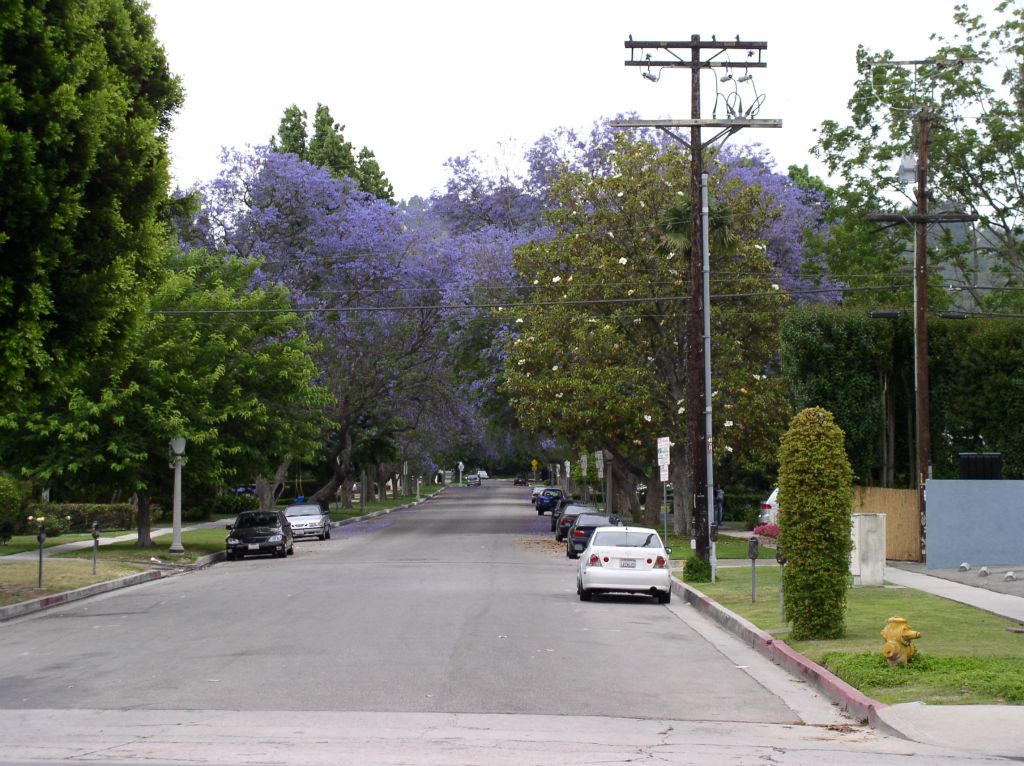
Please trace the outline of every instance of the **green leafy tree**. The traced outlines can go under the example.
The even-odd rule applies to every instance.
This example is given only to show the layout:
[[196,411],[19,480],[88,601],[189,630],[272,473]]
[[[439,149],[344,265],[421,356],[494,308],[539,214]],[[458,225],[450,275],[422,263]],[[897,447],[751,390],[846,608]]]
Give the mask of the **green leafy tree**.
[[898,480],[912,483],[911,443],[905,437],[913,427],[913,351],[909,318],[880,320],[871,318],[863,308],[809,306],[793,308],[785,313],[781,327],[781,356],[782,370],[797,408],[822,407],[828,410],[845,433],[846,444],[858,481],[867,486],[896,486]]
[[139,499],[139,545],[149,546],[150,499],[169,494],[168,441],[178,435],[187,437],[187,482],[211,499],[227,482],[269,471],[287,455],[304,456],[315,450],[325,396],[312,382],[316,374],[308,343],[283,288],[252,289],[252,277],[259,264],[197,251],[172,254],[147,314],[140,321],[129,352],[111,363],[94,365],[65,396],[24,417],[0,439],[3,459],[67,499],[99,493],[134,492]]
[[782,438],[779,456],[779,543],[788,560],[784,569],[785,615],[792,624],[792,639],[797,640],[841,638],[845,629],[845,605],[851,546],[852,473],[844,446],[844,434],[827,410],[817,407],[802,410],[793,419],[789,429]]
[[183,99],[179,81],[170,73],[145,4],[134,0],[81,0],[70,4],[23,0],[5,3],[0,18],[0,246],[0,409],[5,414],[35,406],[98,354],[115,355],[131,331],[140,296],[150,288],[163,242],[157,211],[167,195],[167,138],[171,117]]
[[[505,365],[505,390],[521,420],[587,452],[600,447],[612,452],[616,465],[647,484],[652,503],[641,517],[651,522],[661,493],[655,463],[656,437],[669,435],[677,446],[672,465],[684,467],[677,476],[675,496],[685,503],[685,466],[681,451],[686,441],[684,414],[686,372],[683,355],[686,340],[685,281],[687,272],[688,236],[680,221],[688,218],[687,207],[678,201],[688,185],[688,160],[682,151],[617,136],[609,147],[601,172],[567,172],[553,188],[555,204],[549,218],[557,233],[551,241],[529,243],[516,252],[516,266],[523,278],[534,283],[533,306],[515,314]],[[729,275],[731,290],[743,297],[713,312],[716,362],[713,370],[720,438],[715,457],[759,455],[765,460],[785,423],[785,391],[779,381],[766,374],[772,365],[773,333],[785,297],[771,293],[763,244],[748,234],[727,237],[724,214],[711,224],[718,250],[712,249],[712,269]],[[728,199],[729,215],[740,217],[755,230],[761,191],[726,178],[720,167],[712,180],[716,194]]]
[[[830,120],[823,123],[815,152],[833,175],[841,179],[847,202],[881,209],[886,200],[903,198],[904,209],[915,203],[896,175],[901,155],[917,155],[916,117],[927,109],[929,191],[934,200],[932,212],[946,206],[978,215],[977,229],[952,228],[930,232],[930,261],[947,267],[957,290],[969,295],[975,304],[993,310],[1020,310],[1024,303],[1024,255],[1021,244],[1024,227],[1024,154],[1019,150],[1024,141],[1024,44],[1024,3],[1007,0],[996,5],[997,20],[994,25],[958,4],[953,17],[960,30],[952,41],[936,36],[937,47],[931,58],[939,63],[916,66],[868,66],[872,62],[894,60],[890,50],[877,55],[861,46],[856,53],[860,75],[849,103],[850,124]],[[938,283],[932,293],[933,306],[944,300]],[[1002,73],[998,82],[991,82],[990,71]],[[897,209],[902,205],[889,203],[888,208]],[[962,61],[951,66],[945,60]],[[861,255],[871,257],[862,247]]]
[[277,135],[271,138],[270,145],[273,151],[294,154],[304,161],[327,170],[336,178],[351,178],[361,190],[389,202],[394,202],[393,189],[371,150],[363,146],[357,156],[353,150],[353,145],[344,138],[345,126],[335,122],[327,105],[318,104],[313,120],[312,135],[308,134],[306,113],[295,104],[286,108],[278,129]]

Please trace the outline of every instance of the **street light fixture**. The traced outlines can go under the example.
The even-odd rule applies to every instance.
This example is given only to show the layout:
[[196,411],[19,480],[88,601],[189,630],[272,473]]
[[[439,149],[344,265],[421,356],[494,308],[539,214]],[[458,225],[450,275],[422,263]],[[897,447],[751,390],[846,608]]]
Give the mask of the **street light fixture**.
[[180,436],[169,441],[169,445],[174,459],[172,465],[174,472],[173,498],[172,542],[169,549],[169,553],[183,553],[184,549],[181,540],[181,475],[182,459],[185,453],[186,439]]

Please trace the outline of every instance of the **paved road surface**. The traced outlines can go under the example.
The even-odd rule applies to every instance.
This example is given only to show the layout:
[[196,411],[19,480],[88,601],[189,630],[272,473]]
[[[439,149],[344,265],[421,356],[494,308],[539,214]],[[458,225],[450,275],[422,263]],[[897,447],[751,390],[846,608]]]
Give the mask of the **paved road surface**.
[[608,598],[584,605],[575,596],[574,563],[550,540],[549,521],[532,512],[527,490],[491,480],[478,488],[455,488],[419,507],[339,529],[330,541],[299,542],[295,557],[227,562],[204,571],[130,588],[0,625],[0,763],[56,763],[68,758],[97,763],[192,763],[515,764],[620,763],[658,758],[668,763],[835,762],[924,763],[994,763],[885,736],[847,721],[829,704],[681,604],[662,606],[643,598]]

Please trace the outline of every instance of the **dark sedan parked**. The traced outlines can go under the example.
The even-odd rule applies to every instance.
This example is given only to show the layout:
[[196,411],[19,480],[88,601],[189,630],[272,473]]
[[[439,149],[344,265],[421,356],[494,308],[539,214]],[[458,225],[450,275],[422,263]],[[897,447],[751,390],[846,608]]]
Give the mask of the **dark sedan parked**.
[[572,504],[567,504],[562,509],[557,518],[557,521],[553,529],[555,533],[555,539],[560,542],[565,539],[572,524],[580,514],[600,514],[598,507],[592,505]]
[[566,556],[570,558],[579,558],[580,553],[585,550],[595,529],[602,526],[617,526],[622,524],[619,516],[593,513],[580,513],[570,526],[566,536]]
[[270,554],[279,557],[294,554],[292,529],[283,511],[247,511],[239,514],[234,524],[226,527],[230,532],[226,540],[226,555],[228,559],[240,559],[247,555]]
[[559,488],[545,488],[537,497],[535,505],[538,515],[543,515],[545,512],[555,514],[567,501],[564,491]]

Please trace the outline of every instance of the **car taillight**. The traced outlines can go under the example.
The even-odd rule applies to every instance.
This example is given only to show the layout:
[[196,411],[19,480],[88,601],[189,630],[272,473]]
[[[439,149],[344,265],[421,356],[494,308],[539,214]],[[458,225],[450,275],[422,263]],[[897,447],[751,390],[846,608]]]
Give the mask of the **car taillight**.
[[654,568],[662,569],[666,567],[666,559],[662,556],[658,556],[654,564]]
[[761,504],[760,502],[760,509],[763,510],[768,510],[772,509],[770,504],[766,502],[762,502]]
[[[592,554],[588,562],[590,566],[602,566],[601,560],[597,554]],[[607,556],[604,560],[607,561]]]
[[580,529],[576,529],[573,534],[574,534],[574,537],[585,537],[587,533]]

